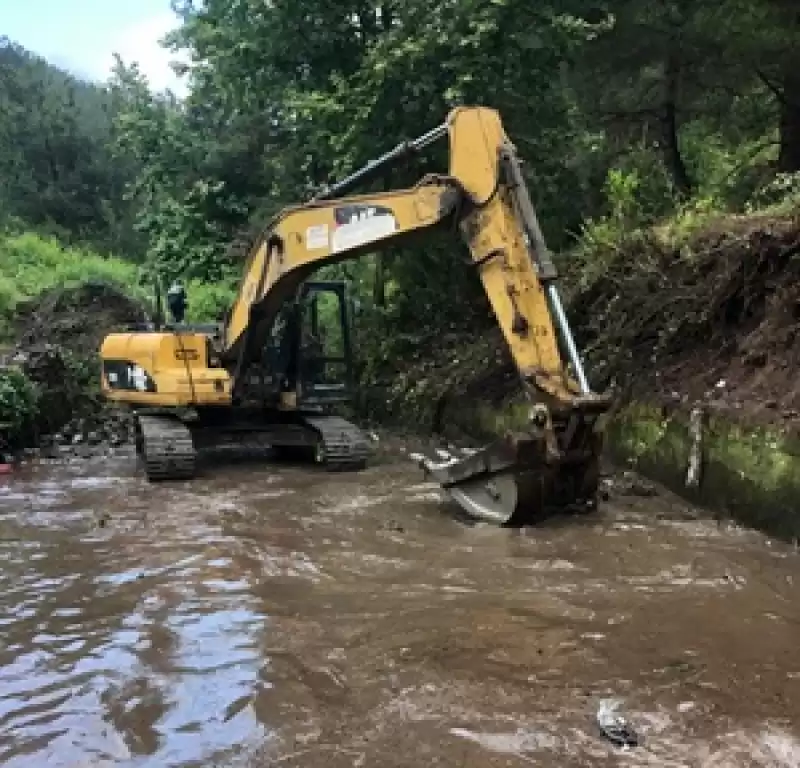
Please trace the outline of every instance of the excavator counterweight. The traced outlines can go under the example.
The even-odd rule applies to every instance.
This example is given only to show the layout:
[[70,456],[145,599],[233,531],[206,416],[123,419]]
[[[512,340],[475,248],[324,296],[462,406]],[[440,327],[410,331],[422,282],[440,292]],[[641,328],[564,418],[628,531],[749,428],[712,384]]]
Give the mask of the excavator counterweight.
[[[103,391],[107,397],[142,409],[137,415],[139,449],[152,479],[193,475],[195,447],[212,443],[220,432],[256,435],[275,448],[311,448],[317,460],[335,469],[363,467],[368,453],[366,438],[354,425],[330,413],[318,372],[309,376],[303,320],[314,272],[323,266],[415,241],[445,226],[460,231],[520,375],[521,386],[530,403],[530,423],[477,451],[447,454],[438,460],[417,456],[422,468],[470,515],[507,526],[533,521],[552,510],[594,507],[597,490],[602,437],[600,418],[610,405],[609,397],[592,393],[555,284],[558,275],[546,247],[515,149],[496,111],[485,107],[460,107],[452,111],[445,123],[411,142],[405,142],[306,203],[284,209],[264,228],[249,252],[238,293],[218,334],[172,327],[108,336],[102,345]],[[450,141],[449,173],[427,176],[411,188],[359,195],[348,193],[406,157],[447,136]],[[343,363],[349,372],[348,322],[343,302],[336,314],[345,350],[323,360]],[[174,471],[166,468],[170,445],[174,445]]]

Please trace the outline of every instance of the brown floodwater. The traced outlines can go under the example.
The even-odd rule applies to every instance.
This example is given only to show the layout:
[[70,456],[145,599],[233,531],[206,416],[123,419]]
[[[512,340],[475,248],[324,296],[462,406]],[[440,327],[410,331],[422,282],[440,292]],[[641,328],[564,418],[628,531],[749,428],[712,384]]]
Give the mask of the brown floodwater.
[[[332,475],[291,466],[215,467],[191,484],[150,486],[133,473],[126,457],[33,467],[0,479],[0,638],[0,764],[10,768],[128,766],[156,767],[357,766],[800,766],[800,558],[795,549],[752,532],[706,520],[665,493],[653,498],[615,494],[594,518],[558,520],[523,533],[458,521],[410,461],[376,465],[362,474]],[[599,700],[616,697],[641,737],[642,745],[624,752],[602,739],[594,720]]]

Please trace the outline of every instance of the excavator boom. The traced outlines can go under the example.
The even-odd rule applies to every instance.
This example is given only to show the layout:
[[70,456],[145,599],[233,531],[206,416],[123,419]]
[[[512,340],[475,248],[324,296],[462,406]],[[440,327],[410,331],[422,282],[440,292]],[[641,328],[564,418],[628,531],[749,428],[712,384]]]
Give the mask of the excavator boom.
[[[225,331],[224,358],[245,364],[261,344],[278,311],[306,278],[320,267],[395,245],[455,219],[465,239],[520,373],[527,379],[568,398],[574,390],[566,381],[556,333],[560,333],[581,392],[589,394],[589,387],[554,283],[557,273],[547,251],[513,145],[505,135],[497,112],[486,108],[463,108],[453,111],[446,125],[422,138],[427,141],[450,133],[451,159],[449,176],[428,176],[408,190],[329,199],[331,192],[303,205],[285,209],[265,231],[251,253]],[[350,178],[360,181],[366,176],[362,171]],[[367,169],[381,169],[380,160]]]
[[[222,385],[215,383],[214,402],[235,405],[247,398],[252,369],[263,366],[263,351],[278,315],[312,273],[320,267],[416,240],[442,226],[458,226],[517,367],[523,387],[531,403],[530,422],[521,432],[508,434],[478,452],[437,462],[420,457],[421,466],[470,514],[507,525],[538,517],[551,507],[593,504],[596,495],[601,437],[597,419],[611,404],[607,397],[591,393],[556,287],[557,273],[546,248],[515,149],[504,130],[498,112],[484,107],[461,107],[453,110],[444,124],[416,140],[401,145],[307,203],[284,209],[263,231],[250,251],[239,290],[224,325],[219,352],[220,364],[229,377]],[[426,176],[411,188],[373,194],[349,195],[349,191],[408,154],[448,136],[451,158],[447,174]]]

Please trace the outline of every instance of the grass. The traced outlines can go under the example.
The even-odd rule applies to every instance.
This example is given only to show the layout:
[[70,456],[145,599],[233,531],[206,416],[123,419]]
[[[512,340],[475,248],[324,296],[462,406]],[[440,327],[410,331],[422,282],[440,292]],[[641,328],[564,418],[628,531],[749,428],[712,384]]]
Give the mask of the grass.
[[137,285],[138,270],[136,265],[113,257],[107,257],[88,250],[63,247],[56,239],[44,237],[32,233],[0,237],[0,308],[12,308],[18,301],[31,298],[53,287],[71,285],[98,279],[110,281],[118,285],[131,295],[141,294],[141,288]]
[[17,305],[55,287],[76,285],[86,281],[99,279],[117,284],[125,293],[144,299],[141,287],[137,283],[137,268],[134,264],[79,248],[65,248],[55,238],[42,236],[32,233],[0,235],[0,330],[6,330]]
[[[0,338],[7,337],[10,321],[19,302],[32,299],[52,288],[73,286],[92,280],[100,280],[112,283],[130,296],[152,307],[152,283],[139,265],[111,256],[104,255],[84,248],[65,247],[55,238],[29,232],[20,234],[0,234]],[[219,284],[205,284],[193,279],[187,285],[189,304],[186,318],[191,322],[212,322],[218,320],[222,312],[231,304],[236,290],[231,286]]]

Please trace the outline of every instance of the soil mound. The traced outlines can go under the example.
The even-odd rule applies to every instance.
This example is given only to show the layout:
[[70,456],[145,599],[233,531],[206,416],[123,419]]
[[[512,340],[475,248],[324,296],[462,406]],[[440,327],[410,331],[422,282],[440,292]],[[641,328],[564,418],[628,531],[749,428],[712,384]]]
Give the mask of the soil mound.
[[18,350],[30,351],[48,345],[64,347],[77,356],[89,356],[97,353],[102,339],[107,333],[131,323],[142,323],[147,321],[147,314],[143,308],[111,284],[99,281],[86,283],[73,287],[52,289],[40,296],[17,307],[14,328]]
[[127,324],[148,322],[148,316],[144,309],[114,286],[104,282],[88,282],[77,286],[53,289],[17,307],[14,326],[16,350],[11,356],[37,388],[38,402],[33,427],[35,434],[25,439],[37,444],[44,444],[43,436],[53,435],[57,443],[82,447],[107,441],[117,444],[124,442],[129,428],[128,420],[124,413],[99,397],[97,356],[102,339],[107,333],[124,328]]

